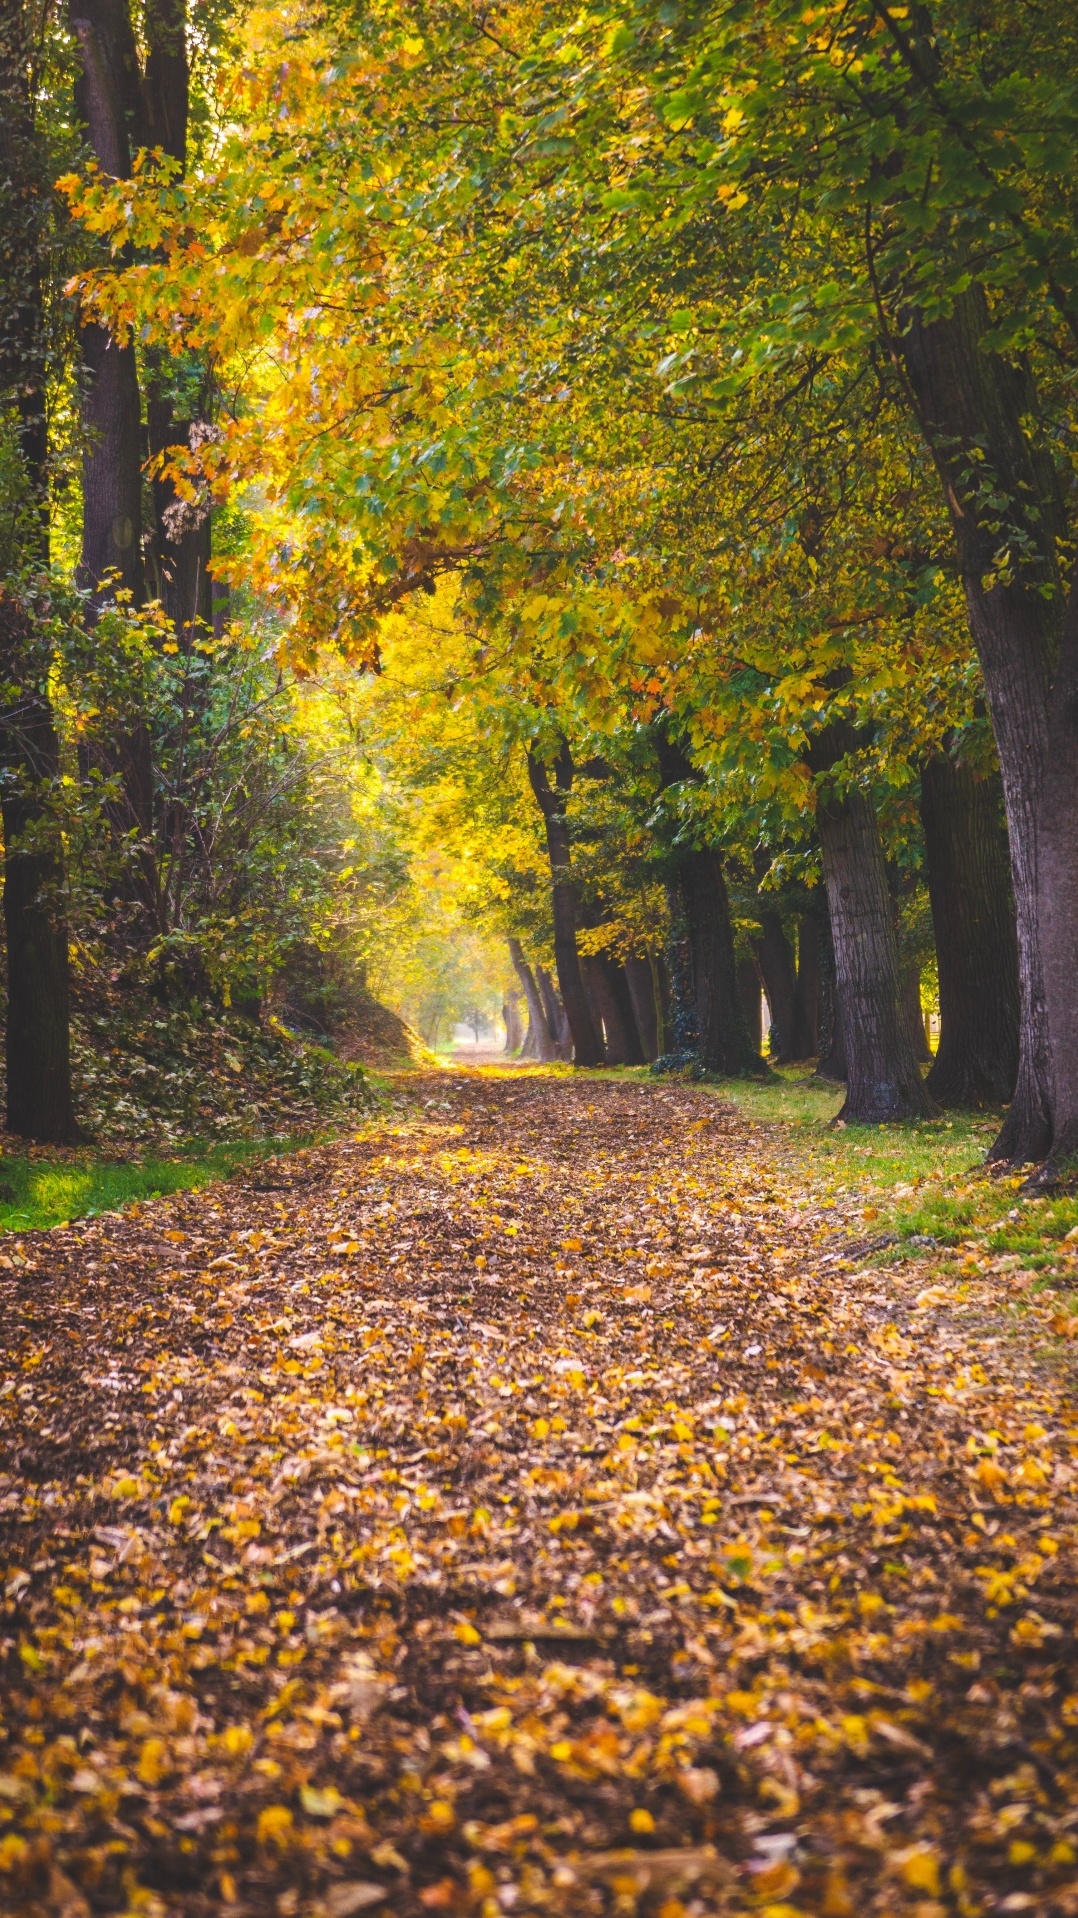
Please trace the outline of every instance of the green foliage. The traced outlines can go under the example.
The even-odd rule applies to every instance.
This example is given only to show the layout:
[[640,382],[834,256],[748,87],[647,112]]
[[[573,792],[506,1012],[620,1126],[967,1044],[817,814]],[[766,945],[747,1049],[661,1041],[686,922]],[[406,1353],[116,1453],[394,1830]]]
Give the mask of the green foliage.
[[984,1261],[1004,1257],[1051,1282],[1071,1274],[1067,1234],[1078,1231],[1078,1195],[1072,1192],[1044,1196],[1022,1192],[1020,1176],[995,1176],[985,1166],[985,1155],[999,1127],[999,1115],[967,1115],[881,1127],[833,1126],[843,1091],[807,1079],[794,1068],[779,1068],[765,1086],[742,1081],[723,1082],[719,1094],[755,1122],[777,1127],[776,1142],[785,1134],[787,1156],[799,1169],[818,1206],[853,1201],[860,1204],[863,1235],[858,1263],[883,1263],[933,1252],[945,1270],[972,1268],[967,1253]]

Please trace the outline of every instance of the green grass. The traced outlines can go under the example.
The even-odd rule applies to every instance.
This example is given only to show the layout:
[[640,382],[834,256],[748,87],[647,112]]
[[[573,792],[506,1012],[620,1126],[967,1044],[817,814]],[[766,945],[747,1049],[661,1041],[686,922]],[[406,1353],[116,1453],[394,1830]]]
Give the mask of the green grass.
[[[43,1158],[0,1156],[0,1232],[41,1230],[79,1218],[119,1210],[131,1203],[199,1187],[226,1177],[242,1164],[290,1148],[276,1143],[238,1141],[195,1146],[182,1157],[126,1163],[84,1155],[62,1162]],[[288,1142],[293,1148],[304,1141]]]
[[1002,1114],[952,1114],[939,1119],[884,1126],[833,1126],[844,1091],[807,1080],[800,1068],[784,1068],[768,1084],[727,1080],[715,1089],[754,1121],[778,1122],[816,1197],[854,1198],[854,1219],[860,1214],[866,1239],[894,1233],[898,1243],[877,1253],[880,1261],[902,1256],[914,1238],[932,1238],[942,1252],[971,1251],[986,1258],[1010,1254],[1047,1279],[1073,1267],[1074,1247],[1061,1243],[1078,1224],[1078,1196],[1041,1197],[1022,1193],[1020,1176],[993,1177],[984,1168],[985,1156],[999,1127]]

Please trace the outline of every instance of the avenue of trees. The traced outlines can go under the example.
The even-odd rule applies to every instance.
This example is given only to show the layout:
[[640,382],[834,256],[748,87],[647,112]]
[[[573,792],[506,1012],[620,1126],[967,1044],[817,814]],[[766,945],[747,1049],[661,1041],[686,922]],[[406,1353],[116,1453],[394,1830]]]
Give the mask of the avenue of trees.
[[[73,1134],[67,1059],[69,926],[98,915],[138,950],[171,953],[236,1000],[260,997],[294,942],[339,938],[362,866],[371,954],[395,852],[351,859],[345,788],[359,766],[392,769],[395,832],[448,890],[461,923],[508,951],[534,1057],[761,1073],[760,985],[771,1009],[771,1055],[846,1082],[845,1118],[878,1123],[971,1104],[1006,1109],[992,1158],[1058,1175],[1078,1154],[1078,619],[1075,375],[1078,370],[1078,19],[1060,0],[943,0],[936,6],[743,0],[673,10],[658,0],[415,4],[186,7],[184,0],[72,0],[69,9],[0,3],[0,482],[4,513],[0,620],[9,1126],[39,1139]],[[302,702],[334,715],[333,750],[294,724]],[[937,990],[941,1037],[927,1074],[922,992]]]

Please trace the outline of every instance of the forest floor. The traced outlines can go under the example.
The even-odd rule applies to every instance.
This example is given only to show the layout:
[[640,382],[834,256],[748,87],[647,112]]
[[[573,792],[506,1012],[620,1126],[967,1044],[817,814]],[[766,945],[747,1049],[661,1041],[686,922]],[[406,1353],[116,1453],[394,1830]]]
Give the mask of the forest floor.
[[1,1272],[0,1911],[20,1914],[346,1918],[363,1911],[420,1914],[813,1914],[1078,1913],[1077,1404],[1057,1306],[1007,1259],[931,1246],[866,1241],[866,1212],[785,1129],[687,1084],[504,1070],[411,1076],[408,1111],[366,1121],[349,1139],[257,1165],[210,1189],[21,1239],[25,1266]]

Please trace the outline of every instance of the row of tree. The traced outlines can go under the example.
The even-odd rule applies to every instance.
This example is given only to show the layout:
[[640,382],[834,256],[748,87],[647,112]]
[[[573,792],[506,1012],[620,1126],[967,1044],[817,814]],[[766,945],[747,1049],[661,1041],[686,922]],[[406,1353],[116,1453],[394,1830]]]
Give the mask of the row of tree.
[[[243,581],[277,617],[281,646],[302,670],[330,646],[367,672],[402,618],[424,637],[431,682],[469,706],[515,807],[524,780],[549,853],[551,926],[528,944],[513,912],[536,919],[534,888],[493,872],[490,911],[553,974],[577,1060],[645,1049],[630,972],[666,953],[675,1050],[722,1070],[751,1070],[758,1052],[737,995],[737,888],[752,887],[772,1009],[796,1051],[807,1042],[815,967],[817,1042],[846,1068],[848,1117],[870,1120],[926,1114],[935,1099],[1011,1100],[995,1155],[1062,1165],[1078,1148],[1078,600],[1074,592],[1074,361],[1078,346],[1078,211],[1073,180],[1075,24],[1069,8],[849,5],[697,8],[673,19],[658,0],[608,0],[588,13],[548,0],[477,10],[463,0],[398,15],[349,0],[306,14],[237,16],[209,49],[213,102],[196,171],[152,98],[179,99],[176,12],[166,85],[152,7],[132,40],[112,0],[72,24],[84,123],[97,163],[63,182],[89,246],[111,246],[111,264],[85,263],[78,294],[94,415],[86,463],[108,511],[88,507],[83,552],[91,597],[110,569],[137,602],[134,476],[147,458],[193,581],[205,576],[205,507],[245,502]],[[901,921],[922,876],[932,900],[943,1037],[928,1089],[920,1071]],[[137,805],[138,732],[116,770]],[[805,904],[795,966],[780,903]],[[650,911],[662,894],[663,939],[621,910]],[[146,414],[146,446],[122,424]]]
[[202,8],[191,22],[182,0],[95,0],[69,8],[4,0],[0,8],[0,801],[3,813],[7,1128],[32,1140],[71,1141],[80,1137],[71,1045],[72,1001],[96,1016],[147,993],[169,1003],[209,1002],[256,1014],[270,990],[283,1019],[318,1037],[348,1010],[379,957],[389,924],[410,951],[421,937],[398,828],[377,770],[357,761],[346,692],[339,684],[298,683],[280,656],[279,621],[241,586],[231,593],[223,569],[247,539],[242,509],[215,503],[184,460],[214,436],[219,396],[208,356],[120,338],[79,299],[74,281],[103,252],[70,217],[57,180],[83,165],[127,179],[148,147],[179,177],[209,136],[208,90],[225,48],[228,9]]

